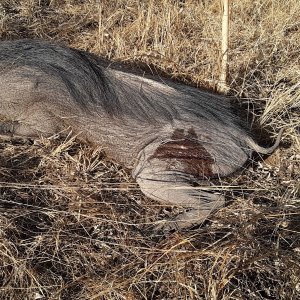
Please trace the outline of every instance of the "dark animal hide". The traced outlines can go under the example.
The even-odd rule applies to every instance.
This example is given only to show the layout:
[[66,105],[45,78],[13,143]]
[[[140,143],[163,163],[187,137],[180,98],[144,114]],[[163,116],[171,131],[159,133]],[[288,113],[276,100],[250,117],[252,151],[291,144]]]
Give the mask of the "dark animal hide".
[[[223,195],[207,191],[205,187],[211,178],[217,178],[229,175],[242,167],[253,151],[264,153],[270,153],[278,146],[279,138],[273,147],[266,149],[257,145],[249,135],[247,128],[235,114],[231,103],[228,98],[191,87],[158,78],[152,79],[132,74],[110,66],[101,59],[85,52],[37,40],[19,40],[0,42],[0,133],[27,137],[50,136],[69,127],[83,136],[86,141],[103,146],[108,156],[133,169],[132,173],[144,194],[162,203],[187,206],[191,209],[177,217],[171,225],[183,228],[200,223],[215,209],[224,204]],[[199,183],[201,188],[192,188],[194,182]]]

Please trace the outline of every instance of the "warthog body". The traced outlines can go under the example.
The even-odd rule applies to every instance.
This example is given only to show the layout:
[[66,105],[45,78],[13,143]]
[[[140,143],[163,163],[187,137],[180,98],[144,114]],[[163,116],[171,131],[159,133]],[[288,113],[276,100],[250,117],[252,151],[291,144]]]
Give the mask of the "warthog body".
[[85,52],[34,40],[0,42],[0,133],[27,137],[50,136],[67,128],[71,128],[87,141],[102,146],[106,151],[107,155],[133,169],[132,174],[146,195],[163,203],[188,206],[190,210],[178,216],[175,224],[181,228],[198,223],[205,219],[212,210],[223,204],[224,200],[223,195],[192,187],[192,183],[207,184],[210,179],[229,175],[242,167],[253,151],[264,153],[273,151],[277,144],[268,149],[260,148],[248,134],[247,126],[234,114],[232,105],[227,98],[188,86],[160,79],[151,79],[129,73],[105,64],[103,60]]

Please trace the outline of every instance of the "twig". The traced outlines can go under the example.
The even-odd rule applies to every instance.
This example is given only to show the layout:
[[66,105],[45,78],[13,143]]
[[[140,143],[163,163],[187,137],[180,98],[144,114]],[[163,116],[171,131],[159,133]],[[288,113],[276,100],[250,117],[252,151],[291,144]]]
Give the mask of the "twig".
[[223,7],[222,28],[222,35],[221,54],[222,52],[221,59],[221,69],[219,81],[218,90],[223,93],[227,93],[229,89],[228,85],[227,84],[228,61],[228,46],[229,26],[229,0],[223,0]]

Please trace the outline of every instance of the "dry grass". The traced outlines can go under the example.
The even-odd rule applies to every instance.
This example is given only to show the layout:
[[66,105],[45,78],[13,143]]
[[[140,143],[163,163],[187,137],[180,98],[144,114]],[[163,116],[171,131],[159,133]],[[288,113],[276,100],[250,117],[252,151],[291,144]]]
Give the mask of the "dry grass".
[[[244,0],[232,2],[229,65],[229,77],[232,94],[242,97],[244,102],[249,104],[249,112],[272,133],[283,127],[287,130],[281,148],[263,162],[252,163],[240,174],[223,182],[229,204],[210,218],[205,224],[188,232],[174,233],[166,237],[152,230],[154,222],[176,213],[176,208],[161,207],[156,203],[143,197],[127,171],[107,160],[101,149],[93,149],[71,137],[62,140],[57,137],[37,140],[3,139],[0,148],[0,299],[300,299],[300,293],[300,175],[299,107],[300,57],[299,53],[300,35],[300,4],[299,0],[257,1]],[[85,49],[116,60],[145,63],[177,79],[214,89],[218,82],[220,66],[221,1],[168,0],[154,1],[121,0],[117,1],[43,0],[2,0],[0,6],[0,38],[40,37],[65,42],[75,47]]]

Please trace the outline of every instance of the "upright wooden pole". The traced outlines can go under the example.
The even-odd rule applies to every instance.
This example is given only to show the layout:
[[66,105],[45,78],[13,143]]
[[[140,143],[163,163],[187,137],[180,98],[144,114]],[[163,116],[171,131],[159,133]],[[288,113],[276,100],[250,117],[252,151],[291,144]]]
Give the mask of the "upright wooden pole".
[[220,75],[219,79],[218,90],[223,93],[227,93],[229,89],[229,88],[227,84],[228,62],[228,48],[229,26],[229,1],[231,0],[222,0],[223,6],[222,27],[222,33],[221,54],[221,66]]

